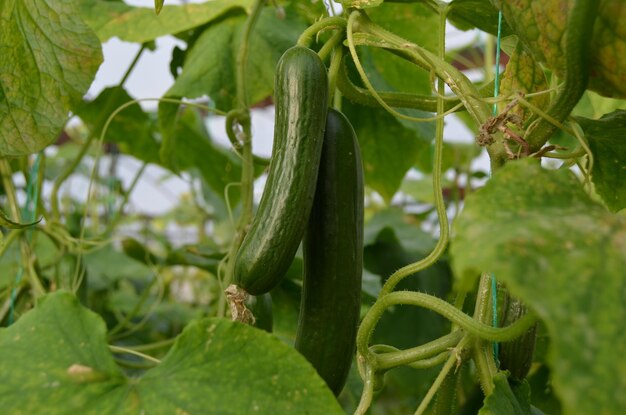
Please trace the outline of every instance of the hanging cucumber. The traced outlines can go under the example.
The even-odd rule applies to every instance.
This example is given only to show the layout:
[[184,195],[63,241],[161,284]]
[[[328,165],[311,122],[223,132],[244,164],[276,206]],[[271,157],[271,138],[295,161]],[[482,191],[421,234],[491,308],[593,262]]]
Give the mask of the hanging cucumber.
[[[499,354],[500,368],[503,370],[508,370],[512,379],[518,382],[522,381],[528,373],[531,367],[533,359],[535,347],[537,324],[535,324],[526,332],[518,338],[512,341],[499,344]],[[503,313],[500,323],[501,327],[505,327],[517,321],[522,317],[527,314],[528,309],[521,301],[510,296],[507,291],[502,290],[503,300]]]
[[308,48],[296,46],[287,50],[278,62],[275,79],[275,121],[274,144],[267,182],[256,214],[236,258],[233,283],[250,294],[259,295],[268,292],[280,282],[293,259],[304,233],[314,196],[327,112],[328,84],[326,69],[318,55]]
[[359,318],[362,266],[363,220],[363,174],[358,144],[354,131],[347,118],[340,112],[330,109],[326,123],[326,129],[315,198],[304,240],[304,275],[300,313],[295,344],[296,349],[309,360],[334,393],[338,395],[344,386],[354,353],[357,328]]

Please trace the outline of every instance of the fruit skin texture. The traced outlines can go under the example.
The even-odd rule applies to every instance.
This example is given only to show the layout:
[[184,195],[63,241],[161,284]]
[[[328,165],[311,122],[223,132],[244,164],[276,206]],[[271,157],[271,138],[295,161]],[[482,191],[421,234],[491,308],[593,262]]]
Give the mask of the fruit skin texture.
[[316,53],[305,47],[296,46],[287,50],[278,62],[275,80],[275,126],[273,151],[266,185],[255,217],[238,253],[235,265],[234,283],[252,295],[260,295],[268,292],[280,282],[292,261],[305,231],[314,196],[328,105],[328,82],[326,68]]
[[355,350],[356,333],[359,319],[362,269],[363,235],[363,175],[359,148],[355,133],[347,118],[338,111],[331,109],[328,115],[315,199],[304,241],[304,273],[300,312],[295,344],[295,348],[309,360],[336,396],[340,393],[345,383]]
[[[518,338],[510,342],[500,343],[499,350],[500,369],[504,370],[508,370],[512,379],[517,382],[521,382],[527,375],[532,365],[535,347],[537,326],[535,323],[528,331]],[[503,292],[505,298],[503,300],[503,313],[500,323],[501,327],[505,327],[515,322],[525,315],[528,311],[526,306],[519,300],[510,296],[507,292]]]

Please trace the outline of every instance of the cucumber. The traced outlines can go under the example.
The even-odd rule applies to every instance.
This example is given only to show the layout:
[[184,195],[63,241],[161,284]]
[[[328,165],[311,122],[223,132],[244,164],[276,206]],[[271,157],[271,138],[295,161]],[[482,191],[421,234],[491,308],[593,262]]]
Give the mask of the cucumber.
[[278,62],[275,79],[275,126],[273,151],[266,185],[256,214],[238,252],[234,273],[234,284],[249,294],[256,295],[267,293],[280,282],[292,261],[305,231],[314,196],[328,105],[328,80],[325,66],[316,53],[305,47],[295,46],[285,52]]
[[359,148],[355,133],[347,118],[339,112],[331,109],[328,114],[326,129],[315,198],[303,244],[304,264],[304,275],[299,319],[295,344],[295,348],[309,360],[334,393],[338,395],[344,386],[354,353],[360,306],[363,240],[363,176]]
[[[500,369],[509,371],[511,379],[518,382],[522,381],[527,375],[531,367],[535,348],[537,324],[535,324],[526,332],[518,338],[512,341],[499,344],[499,353]],[[527,307],[519,300],[512,297],[506,292],[503,301],[503,313],[500,323],[501,327],[506,327],[518,320],[528,312]]]

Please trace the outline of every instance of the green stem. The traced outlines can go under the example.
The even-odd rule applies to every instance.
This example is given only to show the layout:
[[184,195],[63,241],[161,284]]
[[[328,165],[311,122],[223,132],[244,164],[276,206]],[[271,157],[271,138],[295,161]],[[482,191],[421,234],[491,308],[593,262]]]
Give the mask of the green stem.
[[[390,367],[395,367],[400,365],[404,365],[416,369],[425,369],[440,365],[446,361],[450,353],[448,349],[439,353],[431,357],[418,357],[419,360],[408,359],[404,362]],[[380,344],[371,346],[370,350],[380,356],[379,361],[381,366],[380,370],[384,370],[385,363],[382,358],[388,354],[395,353],[402,353],[403,351],[393,346]]]
[[325,61],[327,57],[337,46],[341,44],[345,37],[344,30],[340,31],[337,31],[322,47],[318,52],[318,55],[322,61]]
[[1,259],[7,250],[15,240],[16,239],[20,236],[25,229],[14,229],[9,232],[7,237],[5,238],[4,239],[0,245],[0,257]]
[[[433,357],[444,351],[457,345],[463,336],[463,332],[459,329],[449,334],[427,343],[419,346],[404,350],[399,350],[387,351],[381,354],[377,352],[376,359],[376,369],[388,369],[403,365],[409,365],[414,362]],[[370,347],[371,352],[383,350],[380,345]]]
[[251,34],[260,16],[262,10],[267,1],[268,0],[256,0],[250,14],[245,23],[242,40],[238,52],[236,60],[236,65],[237,67],[235,75],[236,83],[236,95],[239,109],[247,109],[248,107],[246,84],[246,80],[248,57],[248,53]]
[[147,167],[148,163],[144,162],[140,168],[135,175],[128,189],[124,193],[123,198],[117,211],[113,215],[104,234],[108,234],[112,233],[115,228],[123,217],[123,213],[125,208],[134,189],[138,183],[143,173]]
[[[480,383],[486,396],[490,394],[493,389],[493,377],[497,372],[497,367],[495,363],[492,344],[487,341],[484,337],[476,339],[473,349],[473,359],[476,366]],[[474,316],[474,320],[480,324],[488,325],[492,324],[491,291],[492,283],[491,276],[484,272],[481,276],[477,294]],[[532,324],[519,334],[520,335],[526,332],[526,330],[532,326]]]
[[313,40],[313,37],[317,35],[317,33],[325,29],[329,28],[333,28],[344,29],[346,26],[346,22],[345,18],[338,16],[332,16],[315,23],[307,28],[300,36],[297,42],[297,46],[310,47]]
[[[395,108],[405,108],[416,109],[428,112],[437,112],[437,97],[431,95],[427,95],[408,93],[393,91],[377,91],[381,99],[389,106]],[[348,75],[345,63],[338,72],[337,85],[346,98],[361,105],[373,107],[380,107],[380,104],[368,89],[360,87],[354,84]],[[444,104],[444,108],[447,113],[453,111],[464,111],[465,109],[458,98],[450,97],[446,97]],[[493,88],[493,81],[480,87],[479,92],[482,97],[489,97]]]
[[[449,225],[446,208],[443,196],[441,181],[442,177],[443,139],[444,121],[442,117],[438,117],[436,123],[434,157],[432,178],[433,182],[433,189],[440,230],[440,236],[435,247],[431,253],[421,260],[403,267],[392,274],[387,280],[381,290],[379,298],[392,291],[396,286],[403,279],[428,267],[435,263],[445,251],[449,240]],[[442,56],[445,52],[445,30],[441,30],[442,36],[439,43],[439,52]],[[437,104],[437,111],[439,115],[444,113],[444,101],[439,97]],[[444,88],[444,83],[441,77],[438,81],[438,93],[443,96]],[[442,13],[443,19],[445,19],[445,13]]]
[[127,346],[127,348],[136,351],[140,352],[153,350],[165,348],[170,346],[176,342],[176,338],[169,339],[160,341],[152,343],[134,346]]
[[450,355],[437,377],[429,389],[426,395],[415,412],[415,415],[423,415],[427,409],[430,403],[448,377],[448,375],[452,369],[459,361],[459,355],[467,344],[470,342],[471,336],[466,335],[459,343],[455,349]]
[[242,41],[238,52],[236,73],[238,105],[237,111],[240,115],[237,120],[242,128],[241,141],[242,165],[241,190],[242,211],[228,254],[228,263],[222,286],[221,294],[218,303],[218,317],[224,317],[226,309],[226,297],[224,290],[232,282],[237,253],[244,238],[253,215],[254,160],[252,150],[252,134],[249,108],[245,91],[246,87],[245,69],[247,62],[250,37],[262,9],[267,0],[257,0],[247,20]]
[[142,353],[139,352],[133,349],[126,348],[112,345],[107,346],[113,353],[124,354],[129,354],[140,357],[145,360],[147,360],[157,364],[160,363],[160,360],[146,354]]
[[536,322],[535,315],[529,314],[507,327],[496,328],[476,320],[442,299],[426,294],[418,292],[402,291],[387,294],[376,301],[362,321],[357,334],[357,351],[377,370],[379,358],[369,350],[368,345],[375,326],[386,309],[395,305],[408,305],[422,307],[436,312],[456,324],[464,331],[484,340],[502,342],[511,341],[524,333]]
[[338,72],[340,72],[340,68],[343,58],[343,49],[340,47],[336,47],[333,51],[330,64],[328,71],[329,89],[329,106],[332,106],[336,89],[337,80]]
[[373,369],[369,365],[366,369],[366,374],[364,378],[364,382],[363,391],[358,405],[353,415],[365,415],[372,402],[374,391],[374,378],[376,375]]
[[[441,384],[436,394],[434,406],[430,415],[452,415],[455,405],[457,397],[456,394],[457,380],[458,382],[457,370],[453,371],[449,371]],[[441,370],[445,369],[445,367]],[[458,361],[457,366],[458,368]]]
[[144,288],[142,293],[139,299],[131,311],[109,331],[108,336],[109,338],[113,339],[118,332],[127,327],[127,326],[134,317],[138,315],[149,296],[152,287],[157,280],[156,275],[155,277],[149,285],[149,286]]
[[482,125],[490,118],[490,106],[481,100],[481,94],[473,83],[463,74],[453,66],[438,56],[419,46],[390,32],[374,23],[361,11],[355,11],[350,15],[354,20],[354,25],[357,32],[365,34],[365,36],[359,39],[360,43],[376,47],[381,47],[429,71],[434,71],[435,75],[444,81],[459,98],[477,124]]
[[9,206],[14,221],[20,223],[21,221],[21,217],[19,204],[17,200],[15,188],[13,184],[12,177],[12,172],[11,167],[7,159],[3,158],[0,161],[0,174],[2,177],[2,182]]

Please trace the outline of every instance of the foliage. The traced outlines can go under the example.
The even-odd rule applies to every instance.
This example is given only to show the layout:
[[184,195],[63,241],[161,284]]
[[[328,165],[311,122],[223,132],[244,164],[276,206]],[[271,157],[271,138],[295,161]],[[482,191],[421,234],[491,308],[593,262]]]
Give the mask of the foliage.
[[[626,38],[620,25],[626,10],[621,0],[552,0],[540,2],[489,0],[347,0],[326,9],[321,1],[210,0],[200,4],[174,5],[158,0],[151,9],[103,0],[6,0],[0,3],[0,282],[0,366],[6,369],[0,391],[2,413],[108,413],[427,414],[616,414],[625,412],[626,337],[618,324],[625,319],[626,219],[625,143],[626,119]],[[251,110],[271,105],[277,60],[293,44],[313,49],[327,65],[331,105],[347,115],[359,139],[365,176],[365,218],[360,327],[356,338],[357,352],[345,387],[337,399],[308,362],[292,347],[297,330],[303,266],[300,252],[272,294],[273,334],[230,321],[225,289],[233,279],[234,262],[255,211],[255,179],[266,174],[268,161],[253,153]],[[175,80],[153,111],[145,108],[128,93],[125,83],[141,56],[167,34],[186,44],[173,50],[169,69]],[[177,176],[189,183],[189,191],[170,212],[153,216],[133,213],[131,196],[155,165],[167,177]],[[93,96],[84,96],[102,62],[102,44],[113,37],[140,45],[138,54],[119,83]],[[492,38],[481,37],[457,50],[444,50],[445,23],[497,35],[500,9],[508,59],[495,100],[493,96]],[[537,338],[532,368],[525,380],[514,379],[497,367],[497,343],[520,341],[531,326]],[[501,290],[523,302],[529,313],[506,327],[492,327],[500,319]],[[444,120],[459,118],[477,136],[474,143],[444,142]],[[207,121],[222,120],[231,146],[219,145]],[[131,181],[120,178],[118,164],[125,161],[137,166]],[[470,80],[463,68],[484,69],[479,80]],[[179,241],[168,233],[174,227],[192,236]],[[491,173],[478,166],[485,152],[490,157]]]

